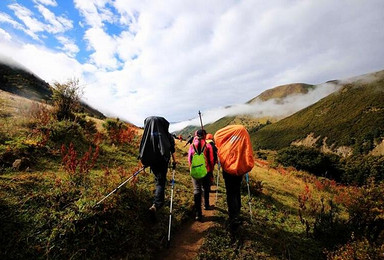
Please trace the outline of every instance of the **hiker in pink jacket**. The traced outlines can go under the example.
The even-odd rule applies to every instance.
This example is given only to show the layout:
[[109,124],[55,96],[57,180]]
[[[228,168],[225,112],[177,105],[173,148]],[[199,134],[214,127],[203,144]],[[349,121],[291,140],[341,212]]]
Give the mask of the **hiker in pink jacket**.
[[[205,138],[206,134],[205,130],[199,129],[201,130],[196,131],[195,136],[192,143],[189,148],[188,157],[189,166],[191,166],[192,160],[195,150],[199,153],[203,150],[205,157],[207,172],[212,172],[214,167],[214,157],[213,150],[212,146],[208,143],[206,143]],[[210,180],[208,174],[206,176],[200,179],[196,179],[192,177],[192,181],[194,189],[194,206],[196,214],[196,220],[202,221],[202,216],[201,201],[202,203],[201,193],[204,192],[204,200],[205,210],[210,210],[211,208],[209,201]]]

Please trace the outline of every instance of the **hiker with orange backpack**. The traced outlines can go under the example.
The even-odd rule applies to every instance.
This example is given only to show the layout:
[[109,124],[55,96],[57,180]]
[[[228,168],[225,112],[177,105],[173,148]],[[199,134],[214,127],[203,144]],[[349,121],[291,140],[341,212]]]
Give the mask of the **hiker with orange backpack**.
[[152,220],[156,220],[156,211],[160,209],[164,204],[165,192],[166,176],[168,169],[168,165],[172,156],[174,170],[176,166],[175,147],[175,142],[173,137],[169,132],[169,123],[164,117],[152,116],[145,119],[144,124],[144,131],[140,145],[139,152],[139,158],[144,166],[145,167],[149,166],[155,177],[156,187],[155,194],[152,206],[149,209],[149,214]]
[[220,162],[225,183],[229,220],[229,226],[231,231],[236,231],[241,223],[240,217],[241,203],[241,183],[244,175],[250,172],[254,165],[253,151],[249,135],[246,129],[241,125],[230,125],[217,131],[214,136],[215,143],[218,149],[218,157]]
[[205,130],[201,129],[195,132],[195,136],[191,145],[190,146],[188,154],[188,160],[190,168],[190,173],[192,177],[192,182],[194,189],[194,208],[196,216],[195,219],[202,222],[202,210],[201,206],[202,202],[202,193],[204,193],[204,209],[207,210],[211,209],[209,202],[209,195],[210,181],[207,173],[213,170],[214,165],[213,152],[212,146],[208,143],[206,143],[205,138],[206,134]]

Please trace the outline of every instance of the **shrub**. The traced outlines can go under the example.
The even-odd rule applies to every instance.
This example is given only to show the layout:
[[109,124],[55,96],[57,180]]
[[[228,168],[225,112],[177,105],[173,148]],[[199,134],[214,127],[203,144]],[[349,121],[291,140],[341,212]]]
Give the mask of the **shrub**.
[[293,146],[285,148],[278,151],[276,161],[287,167],[292,166],[299,170],[302,170],[310,172],[318,176],[323,176],[337,180],[340,180],[342,172],[340,165],[340,157],[336,155],[332,154],[324,154],[315,149],[299,146]]
[[368,156],[355,156],[344,159],[344,172],[343,176],[342,181],[346,183],[361,185],[366,184],[367,179],[372,178],[377,182],[384,181],[384,156],[372,156],[366,155]]
[[91,146],[88,151],[84,153],[84,155],[80,158],[78,158],[77,153],[72,143],[71,142],[68,148],[63,144],[61,150],[62,157],[62,161],[64,169],[68,175],[73,184],[77,186],[87,186],[89,183],[89,172],[94,166],[98,157],[99,153],[99,148],[98,145],[93,153]]
[[364,238],[359,240],[353,240],[341,246],[336,250],[332,252],[326,251],[327,255],[327,259],[332,260],[354,260],[377,259],[382,259],[384,256],[384,244],[380,245],[374,245]]
[[87,119],[85,114],[77,114],[76,117],[75,122],[77,122],[83,129],[86,134],[86,135],[91,136],[97,133],[96,123],[93,120]]
[[121,121],[117,118],[118,119],[108,119],[103,123],[103,127],[106,129],[108,137],[113,144],[127,144],[133,141],[134,137],[137,135],[137,131],[132,127],[125,123]]
[[33,102],[31,106],[28,111],[27,115],[32,122],[32,123],[36,123],[40,126],[45,126],[53,119],[53,115],[52,111],[48,108],[48,106],[37,102]]
[[52,123],[49,128],[51,132],[50,137],[51,144],[54,146],[60,145],[56,148],[60,148],[62,144],[68,145],[72,142],[76,147],[81,147],[86,145],[87,148],[89,143],[86,139],[83,130],[79,124],[75,122],[64,120],[66,121],[57,121]]
[[82,90],[79,85],[79,80],[75,79],[72,79],[67,81],[67,82],[63,84],[56,82],[53,85],[53,94],[52,98],[54,103],[56,115],[59,121],[64,120],[72,120],[74,117],[74,113],[79,109],[80,105],[80,99],[82,94]]
[[359,237],[365,236],[370,242],[375,242],[380,236],[384,243],[384,182],[377,184],[371,180],[368,184],[362,187],[360,196],[356,196],[354,203],[352,203],[348,209],[350,217],[349,223],[353,228],[356,236]]

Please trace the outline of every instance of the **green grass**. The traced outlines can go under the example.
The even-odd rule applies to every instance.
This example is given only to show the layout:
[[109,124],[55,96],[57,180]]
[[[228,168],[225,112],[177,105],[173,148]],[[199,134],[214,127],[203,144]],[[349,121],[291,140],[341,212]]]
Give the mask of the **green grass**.
[[[320,202],[321,197],[328,198],[335,196],[335,191],[318,190],[313,186],[314,177],[303,172],[283,170],[269,169],[256,167],[251,172],[250,187],[256,187],[255,182],[261,182],[263,187],[261,193],[251,189],[252,220],[249,209],[249,199],[244,179],[242,190],[242,212],[243,224],[236,233],[231,233],[227,226],[227,219],[225,194],[221,194],[218,206],[221,210],[218,211],[217,223],[207,233],[207,237],[199,254],[199,259],[325,259],[326,257],[323,252],[325,248],[334,249],[325,241],[315,239],[311,230],[308,237],[306,231],[306,226],[300,222],[298,196],[303,192],[305,185],[309,185],[312,196],[311,203],[315,204]],[[308,212],[304,213],[309,222],[314,223],[316,214]],[[345,209],[342,209],[340,218],[346,219]]]
[[303,139],[312,132],[315,137],[321,136],[317,143],[318,146],[322,145],[323,138],[327,138],[326,142],[330,147],[333,143],[336,147],[340,146],[359,147],[368,141],[373,143],[375,139],[383,136],[384,132],[384,91],[384,72],[380,72],[376,81],[369,83],[358,81],[345,85],[341,90],[326,97],[314,104],[302,110],[287,118],[283,119],[276,123],[267,126],[253,133],[252,134],[253,144],[255,149],[270,149],[274,150],[289,146],[294,141]]

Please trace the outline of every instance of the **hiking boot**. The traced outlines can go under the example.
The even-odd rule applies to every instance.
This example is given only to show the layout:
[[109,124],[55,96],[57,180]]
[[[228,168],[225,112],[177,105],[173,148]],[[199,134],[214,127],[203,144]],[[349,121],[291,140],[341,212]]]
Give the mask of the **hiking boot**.
[[153,204],[148,210],[149,216],[151,221],[154,222],[156,221],[156,212],[157,210],[155,204]]
[[196,215],[195,219],[201,222],[202,220],[202,216],[201,199],[201,195],[199,194],[195,194],[194,197],[194,206]]
[[196,215],[195,220],[200,221],[198,222],[202,222],[202,213],[201,212],[197,212]]
[[229,220],[229,225],[230,231],[234,232],[237,231],[238,228],[242,225],[242,221],[239,217],[235,217],[235,218]]
[[205,205],[204,208],[204,210],[213,210],[214,208],[214,206],[210,205]]

